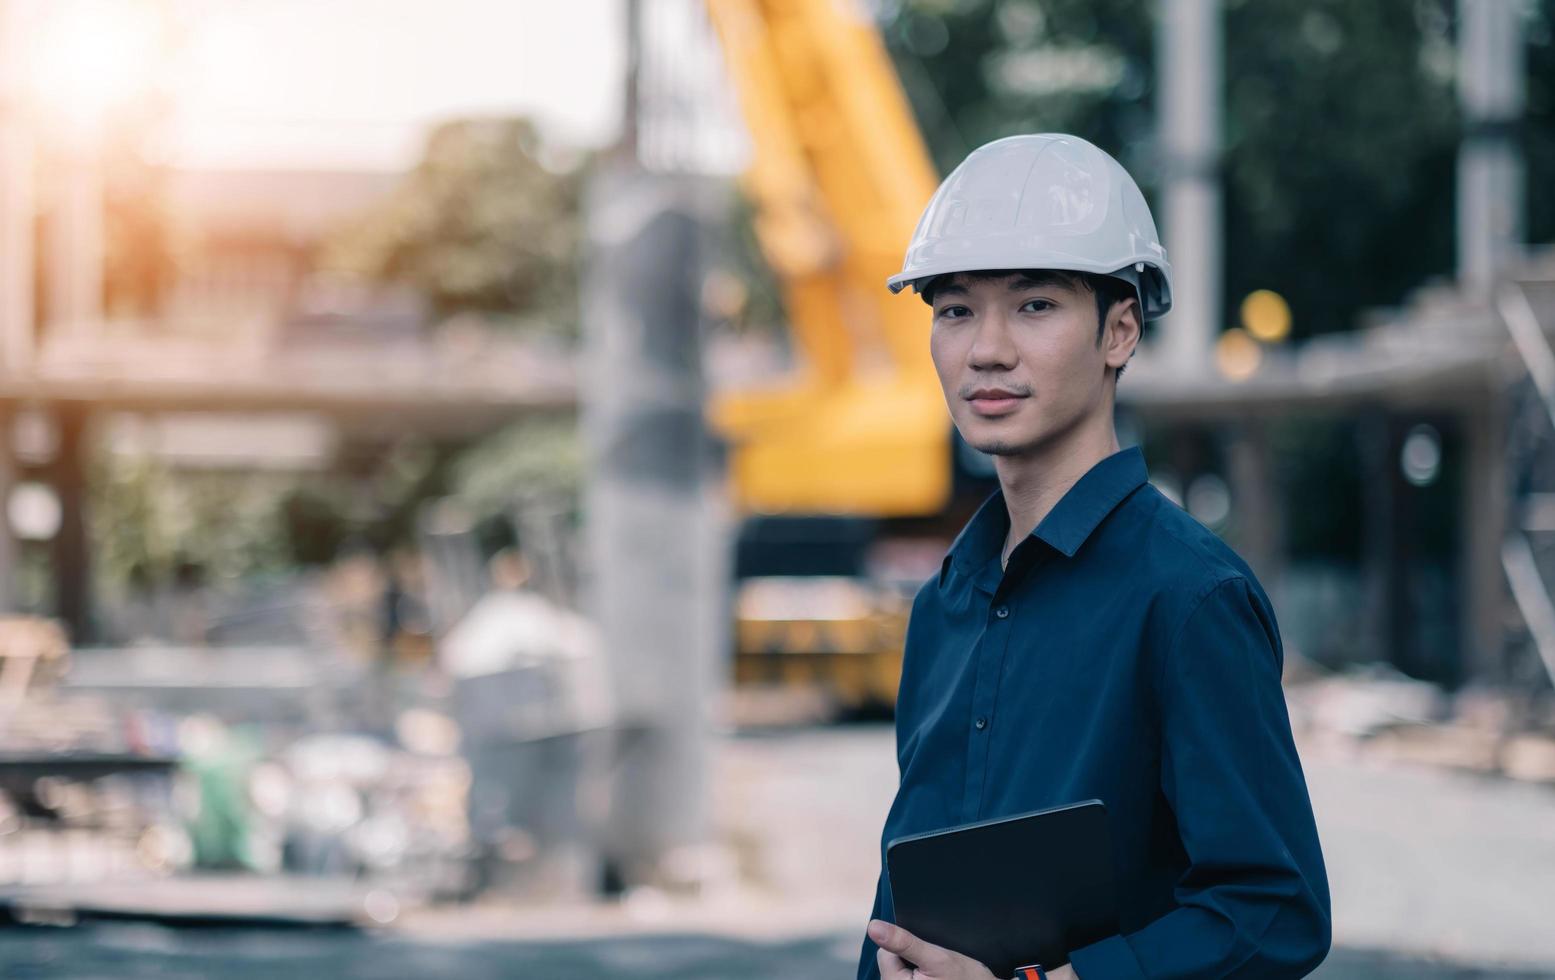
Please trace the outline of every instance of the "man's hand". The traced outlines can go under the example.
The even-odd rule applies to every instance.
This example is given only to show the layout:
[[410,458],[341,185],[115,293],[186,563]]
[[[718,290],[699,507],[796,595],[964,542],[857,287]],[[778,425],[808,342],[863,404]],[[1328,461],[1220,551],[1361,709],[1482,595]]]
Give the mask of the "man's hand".
[[[868,925],[868,935],[878,945],[877,960],[882,980],[1000,980],[981,963],[964,955],[924,941],[896,925],[873,918]],[[1079,980],[1072,967],[1068,964],[1047,972],[1048,980]]]
[[999,980],[983,964],[964,955],[924,941],[896,925],[873,918],[868,925],[869,936],[878,944],[877,960],[882,980]]

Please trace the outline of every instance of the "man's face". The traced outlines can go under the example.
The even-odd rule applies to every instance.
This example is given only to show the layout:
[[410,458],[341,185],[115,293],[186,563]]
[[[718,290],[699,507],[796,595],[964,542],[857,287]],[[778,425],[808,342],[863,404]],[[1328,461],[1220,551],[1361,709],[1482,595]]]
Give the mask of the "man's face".
[[992,278],[958,274],[933,291],[931,353],[953,421],[969,446],[994,455],[1022,455],[1049,443],[1100,411],[1111,411],[1112,385],[1108,370],[1126,362],[1138,338],[1133,304],[1114,304],[1099,345],[1096,297],[1083,282],[1067,283],[1064,277],[1014,273]]

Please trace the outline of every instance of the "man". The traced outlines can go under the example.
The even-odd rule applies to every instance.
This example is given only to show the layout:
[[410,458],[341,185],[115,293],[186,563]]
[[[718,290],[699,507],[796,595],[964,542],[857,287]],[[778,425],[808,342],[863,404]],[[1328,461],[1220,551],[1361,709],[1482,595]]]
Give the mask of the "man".
[[[1251,570],[1230,548],[1150,485],[1139,448],[1120,450],[1113,424],[1114,390],[1144,325],[1171,308],[1170,269],[1147,205],[1128,173],[1103,151],[1074,136],[1041,133],[999,140],[978,149],[941,184],[920,222],[893,291],[912,285],[932,307],[931,353],[954,424],[969,445],[993,456],[1000,486],[967,524],[915,599],[907,635],[896,725],[900,783],[880,843],[919,832],[1097,797],[1109,808],[1121,932],[1068,953],[1068,964],[1041,964],[1052,980],[1275,978],[1306,976],[1330,947],[1330,903],[1324,863],[1281,687],[1283,654],[1273,609]],[[988,980],[984,965],[897,928],[883,870],[857,974],[863,980]]]

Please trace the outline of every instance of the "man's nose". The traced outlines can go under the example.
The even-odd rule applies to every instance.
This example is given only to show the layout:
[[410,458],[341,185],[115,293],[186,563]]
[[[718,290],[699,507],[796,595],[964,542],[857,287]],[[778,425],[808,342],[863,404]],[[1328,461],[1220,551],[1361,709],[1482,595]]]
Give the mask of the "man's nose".
[[992,313],[979,318],[973,343],[968,354],[968,365],[975,368],[1007,368],[1013,366],[1016,355],[1006,320],[1001,313]]

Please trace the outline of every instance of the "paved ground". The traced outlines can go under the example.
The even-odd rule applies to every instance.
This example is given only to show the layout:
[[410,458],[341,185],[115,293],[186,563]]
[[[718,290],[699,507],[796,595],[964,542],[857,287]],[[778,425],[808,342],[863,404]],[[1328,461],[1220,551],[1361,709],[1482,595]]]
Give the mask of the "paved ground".
[[1385,768],[1328,761],[1309,764],[1309,780],[1331,882],[1336,942],[1353,946],[1409,951],[1464,962],[1508,961],[1540,967],[1555,976],[1555,789],[1440,770]]
[[[895,783],[890,728],[878,725],[743,736],[725,742],[718,764],[716,822],[743,869],[742,885],[724,887],[700,903],[684,905],[646,894],[625,907],[528,911],[488,907],[410,916],[386,933],[178,931],[126,923],[67,929],[0,929],[0,977],[81,980],[154,977],[228,980],[435,977],[565,980],[622,974],[652,980],[851,977],[876,874],[875,841]],[[1330,872],[1335,912],[1336,949],[1315,976],[1323,980],[1555,977],[1555,789],[1429,770],[1377,766],[1362,759],[1304,754]]]
[[[855,941],[850,937],[820,937],[769,944],[702,935],[667,934],[596,941],[443,941],[346,933],[172,931],[151,925],[122,924],[71,929],[0,930],[0,975],[10,980],[205,980],[210,977],[225,980],[402,980],[406,978],[457,978],[465,980],[586,980],[626,975],[647,980],[800,980],[853,977]],[[1476,967],[1387,953],[1339,948],[1315,975],[1323,980],[1531,980],[1555,976],[1555,970]]]
[[153,925],[121,925],[77,930],[32,930],[0,933],[0,975],[10,980],[113,980],[222,978],[226,980],[312,980],[317,977],[343,980],[533,978],[537,980],[623,976],[688,980],[743,977],[816,977],[840,975],[841,962],[826,949],[830,941],[819,939],[770,947],[714,937],[672,935],[626,938],[606,942],[468,941],[446,944],[431,940],[352,934],[245,932],[172,932]]

